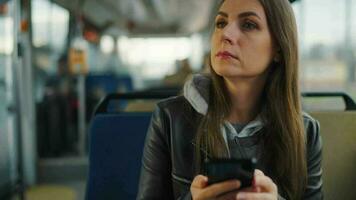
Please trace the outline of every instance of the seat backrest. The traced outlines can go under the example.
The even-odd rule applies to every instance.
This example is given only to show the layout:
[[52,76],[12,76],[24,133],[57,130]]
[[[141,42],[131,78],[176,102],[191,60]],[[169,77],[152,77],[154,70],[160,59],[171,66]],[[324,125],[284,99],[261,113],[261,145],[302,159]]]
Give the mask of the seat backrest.
[[310,114],[320,122],[320,128],[323,145],[323,159],[322,163],[323,169],[323,179],[324,183],[323,187],[325,199],[342,199],[347,200],[356,199],[356,190],[353,188],[356,180],[356,171],[355,173],[356,165],[356,111],[330,111],[328,112],[311,112]]
[[89,160],[89,177],[88,181],[86,199],[91,200],[103,199],[108,200],[115,199],[123,199],[128,200],[136,198],[138,186],[138,182],[141,165],[141,160],[146,132],[151,118],[151,113],[106,113],[95,115],[91,125],[89,141],[90,145]]
[[102,90],[107,94],[124,90],[120,92],[128,92],[133,90],[132,79],[130,76],[117,76],[110,74],[90,74],[86,76],[86,82],[85,80],[86,86],[87,91],[91,91],[96,88],[100,88]]

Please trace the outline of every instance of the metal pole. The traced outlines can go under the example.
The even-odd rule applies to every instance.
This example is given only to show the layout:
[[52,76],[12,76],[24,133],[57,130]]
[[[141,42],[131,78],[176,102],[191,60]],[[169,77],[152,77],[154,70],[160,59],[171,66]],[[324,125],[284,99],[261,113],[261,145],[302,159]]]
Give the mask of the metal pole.
[[33,76],[34,72],[32,62],[32,56],[31,31],[31,9],[30,0],[22,0],[20,4],[21,6],[21,17],[23,25],[20,30],[19,41],[22,45],[22,51],[20,68],[19,69],[21,73],[19,77],[21,80],[20,102],[22,106],[21,114],[20,116],[22,119],[22,137],[23,159],[24,181],[26,185],[32,185],[36,183],[36,136],[35,137],[36,130],[35,123],[36,125],[35,105],[33,91]]
[[[85,88],[85,75],[82,71],[83,65],[86,63],[77,63],[76,69],[78,74],[77,77],[77,88],[79,104],[78,111],[78,133],[79,137],[78,146],[78,151],[80,156],[84,156],[85,154],[85,150],[86,128],[86,115]],[[75,47],[75,48],[79,49],[83,51],[87,50],[83,44],[83,40],[82,36],[83,30],[83,23],[80,16],[80,8],[81,10],[80,4],[81,2],[85,3],[85,0],[81,0],[79,1],[76,25],[76,37],[81,38],[81,43],[77,43]]]
[[79,143],[79,154],[80,156],[84,156],[85,154],[85,150],[86,130],[86,109],[85,104],[86,106],[85,91],[85,75],[80,73],[78,76],[78,96],[79,100],[78,117],[78,121]]
[[16,119],[15,121],[16,125],[17,143],[17,171],[18,175],[16,183],[18,188],[19,195],[21,200],[25,200],[24,188],[23,163],[22,135],[22,130],[21,109],[22,111],[20,100],[21,85],[20,81],[21,73],[19,61],[19,57],[21,56],[21,47],[18,42],[19,35],[20,13],[21,8],[19,0],[13,0],[13,14],[14,24],[13,29],[14,44],[12,56],[13,66],[13,72],[12,77],[13,75],[14,96],[15,104],[17,107],[15,110],[16,115]]

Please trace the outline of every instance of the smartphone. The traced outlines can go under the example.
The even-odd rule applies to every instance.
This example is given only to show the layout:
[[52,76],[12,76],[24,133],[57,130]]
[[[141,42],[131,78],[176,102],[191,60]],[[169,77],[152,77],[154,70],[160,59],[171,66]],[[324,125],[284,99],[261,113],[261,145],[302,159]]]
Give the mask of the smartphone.
[[241,188],[250,187],[252,184],[255,169],[257,161],[254,157],[250,159],[214,159],[208,160],[205,164],[206,175],[208,178],[208,185],[228,180],[235,179],[239,180],[241,183]]

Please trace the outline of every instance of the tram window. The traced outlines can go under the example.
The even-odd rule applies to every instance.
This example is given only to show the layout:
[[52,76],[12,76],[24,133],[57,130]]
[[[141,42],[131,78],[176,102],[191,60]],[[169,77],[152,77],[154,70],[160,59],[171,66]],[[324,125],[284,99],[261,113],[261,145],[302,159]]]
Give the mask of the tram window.
[[[299,33],[300,50],[301,84],[303,91],[344,91],[356,99],[356,84],[355,80],[356,56],[356,47],[354,38],[356,38],[356,2],[348,0],[339,1],[333,0],[314,0],[312,1],[305,0],[295,2],[293,6],[296,16]],[[330,104],[334,105],[334,109],[338,108],[338,104]],[[312,101],[322,102],[323,100],[316,99]]]
[[101,37],[100,44],[100,48],[102,52],[107,54],[111,53],[114,49],[114,39],[110,36],[105,35]]
[[61,53],[65,47],[66,39],[68,33],[69,13],[67,10],[59,6],[59,5],[46,0],[33,0],[32,3],[33,10],[32,14],[33,36],[33,42],[35,47],[39,47],[48,46],[52,50],[56,52]]
[[[202,39],[197,36],[192,37],[159,38],[132,38],[122,37],[118,39],[119,50],[119,54],[123,62],[131,68],[134,73],[146,79],[160,79],[167,75],[175,72],[175,67],[177,60],[182,60],[187,58],[193,60],[197,60],[196,58],[202,57],[203,51],[203,45],[198,42]],[[198,44],[199,45],[193,45],[191,44]]]
[[[11,17],[5,16],[0,16],[0,55],[2,56],[11,54],[13,49],[13,27],[13,20]],[[3,61],[1,58],[0,60]]]

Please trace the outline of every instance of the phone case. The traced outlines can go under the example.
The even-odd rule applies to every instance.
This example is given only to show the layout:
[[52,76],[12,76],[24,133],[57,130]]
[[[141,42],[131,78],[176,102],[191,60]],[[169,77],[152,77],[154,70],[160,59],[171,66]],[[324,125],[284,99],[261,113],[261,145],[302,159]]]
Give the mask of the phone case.
[[205,164],[206,175],[208,176],[208,185],[228,180],[235,179],[241,181],[241,188],[251,186],[253,180],[255,167],[257,162],[255,158],[249,159],[215,159],[207,161]]

